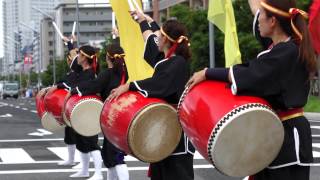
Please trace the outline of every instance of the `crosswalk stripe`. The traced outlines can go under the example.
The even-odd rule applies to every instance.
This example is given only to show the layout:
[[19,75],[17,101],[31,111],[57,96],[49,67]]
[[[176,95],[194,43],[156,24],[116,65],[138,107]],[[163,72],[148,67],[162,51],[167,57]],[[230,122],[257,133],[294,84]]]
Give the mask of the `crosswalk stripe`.
[[[55,154],[60,158],[66,161],[68,158],[68,152],[66,147],[48,147],[47,149],[54,153]],[[133,157],[129,155],[125,156],[125,161],[140,161],[134,157]],[[75,160],[76,162],[80,162],[80,153],[77,149],[75,155]],[[205,159],[198,153],[200,152],[196,152],[194,156],[194,159]]]
[[320,126],[311,126],[312,129],[320,129]]
[[27,152],[24,149],[20,148],[7,148],[5,149],[0,149],[0,158],[1,158],[3,162],[12,163],[31,163],[35,162],[35,160],[31,158]]
[[314,151],[313,152],[313,157],[316,158],[320,158],[320,152]]
[[[76,172],[79,170],[75,169],[42,169],[40,170],[14,170],[4,171],[0,171],[0,174],[36,174],[53,173],[57,173],[61,172],[66,173]],[[145,171],[149,169],[149,167],[128,167],[128,170],[131,171]],[[193,165],[194,169],[207,169],[214,168],[212,165]],[[95,170],[94,168],[90,168],[89,170],[90,172],[94,172]],[[107,168],[102,168],[102,171],[105,172],[107,171]]]
[[313,142],[312,147],[320,148],[320,143],[314,143]]

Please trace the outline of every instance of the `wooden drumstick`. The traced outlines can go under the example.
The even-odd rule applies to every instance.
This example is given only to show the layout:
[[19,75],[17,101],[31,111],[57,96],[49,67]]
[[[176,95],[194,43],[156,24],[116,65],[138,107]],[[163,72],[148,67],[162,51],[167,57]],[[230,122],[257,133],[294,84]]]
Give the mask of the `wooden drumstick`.
[[73,43],[73,38],[75,34],[76,25],[76,21],[74,21],[73,26],[71,37],[71,43]]
[[[129,6],[130,12],[132,12],[136,10],[134,7],[134,5],[133,5],[131,0],[128,0],[128,4]],[[138,21],[138,17],[136,14],[134,17],[135,22],[137,19]]]
[[61,38],[62,40],[64,38],[63,34],[62,34],[57,25],[54,21],[52,23],[54,27],[58,34]]
[[143,13],[143,11],[138,4],[136,0],[132,0],[134,4],[138,10],[139,12]]

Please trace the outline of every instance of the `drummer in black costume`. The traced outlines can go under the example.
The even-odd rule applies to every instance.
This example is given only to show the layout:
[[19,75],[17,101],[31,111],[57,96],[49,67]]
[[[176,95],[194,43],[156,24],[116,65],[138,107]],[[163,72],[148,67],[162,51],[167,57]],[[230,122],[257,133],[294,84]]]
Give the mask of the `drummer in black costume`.
[[[46,91],[41,92],[43,97],[47,92],[52,92],[57,89],[64,89],[71,90],[71,86],[72,87],[77,83],[78,75],[79,72],[82,71],[82,67],[77,63],[77,54],[76,50],[71,42],[71,40],[65,37],[63,41],[67,42],[69,52],[67,56],[67,62],[70,68],[70,72],[68,72],[61,82],[59,82],[54,86],[49,89],[44,90]],[[65,130],[65,134],[64,141],[67,145],[68,154],[68,158],[66,161],[60,162],[57,164],[64,166],[75,165],[74,156],[75,158],[76,140],[76,134],[72,128],[66,125]],[[72,37],[74,41],[76,39]]]
[[310,175],[310,166],[313,161],[312,152],[312,142],[310,125],[307,119],[303,115],[303,107],[307,102],[310,85],[309,79],[313,77],[317,69],[316,64],[315,54],[310,41],[310,37],[305,19],[308,14],[296,8],[295,1],[289,0],[266,0],[261,2],[259,21],[260,36],[272,39],[272,44],[267,50],[262,52],[254,59],[244,64],[235,65],[229,69],[225,68],[217,68],[205,69],[194,74],[187,84],[191,87],[206,79],[225,81],[232,83],[231,89],[234,95],[243,95],[258,96],[266,99],[277,112],[283,123],[285,134],[283,146],[275,160],[266,168],[253,176],[253,180],[308,180]]
[[[100,150],[98,143],[98,135],[87,137],[81,135],[77,133],[76,141],[76,147],[81,153],[81,159],[82,167],[80,171],[76,173],[69,176],[73,178],[85,177],[89,177],[89,166],[90,154],[94,162],[95,170],[94,175],[88,180],[102,180],[103,178],[101,171],[102,161]],[[95,50],[93,47],[87,45],[79,48],[78,56],[77,61],[79,65],[81,65],[83,70],[79,72],[78,80],[76,85],[96,78],[96,74],[98,71],[98,67],[96,59]],[[65,99],[65,101],[70,97],[71,93],[69,92]]]
[[[145,97],[154,97],[162,99],[171,104],[178,104],[179,99],[184,90],[184,86],[188,79],[189,75],[187,61],[191,55],[190,50],[188,45],[189,43],[187,36],[186,28],[182,24],[175,20],[170,20],[164,23],[163,27],[160,29],[158,25],[149,17],[147,17],[143,14],[135,11],[136,12],[132,12],[132,16],[137,16],[146,45],[144,55],[144,59],[153,67],[155,71],[151,78],[133,82],[123,85],[112,91],[111,95],[108,98],[109,101],[128,91],[128,90],[141,92]],[[150,164],[151,180],[190,180],[194,179],[193,166],[193,155],[195,151],[191,143],[189,142],[187,137],[183,133],[179,144],[172,155],[159,162]],[[159,38],[156,34],[160,34]]]
[[[72,89],[71,94],[77,94],[88,95],[93,94],[100,93],[103,101],[107,98],[111,90],[126,82],[128,78],[127,70],[126,68],[124,59],[125,55],[123,50],[118,43],[114,43],[107,46],[106,50],[107,52],[107,60],[108,68],[104,71],[100,73],[96,79],[80,83],[75,87],[77,88]],[[107,174],[107,180],[129,180],[129,174],[126,163],[124,161],[124,155],[126,155],[108,141],[105,136],[103,146],[101,153],[105,165],[108,169]]]

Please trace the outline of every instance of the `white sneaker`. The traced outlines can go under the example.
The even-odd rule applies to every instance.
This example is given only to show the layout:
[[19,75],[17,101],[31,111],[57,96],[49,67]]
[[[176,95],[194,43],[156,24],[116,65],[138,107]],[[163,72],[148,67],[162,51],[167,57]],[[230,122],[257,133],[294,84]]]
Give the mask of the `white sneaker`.
[[58,165],[61,166],[73,166],[77,163],[73,162],[67,161],[61,161],[63,162],[59,162]]
[[80,163],[72,167],[72,169],[82,169],[82,164]]
[[75,178],[84,178],[89,177],[89,172],[84,172],[80,171],[78,172],[73,174],[68,177]]
[[96,173],[90,178],[86,180],[103,180],[103,178],[102,174],[98,174]]

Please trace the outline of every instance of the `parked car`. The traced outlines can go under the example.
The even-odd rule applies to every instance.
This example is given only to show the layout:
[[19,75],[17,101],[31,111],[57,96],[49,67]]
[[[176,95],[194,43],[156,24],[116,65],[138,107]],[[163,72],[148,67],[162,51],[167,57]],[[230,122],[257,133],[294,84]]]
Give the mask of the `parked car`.
[[5,82],[3,85],[2,98],[5,99],[8,97],[12,97],[16,99],[18,98],[19,94],[19,84],[15,82]]

